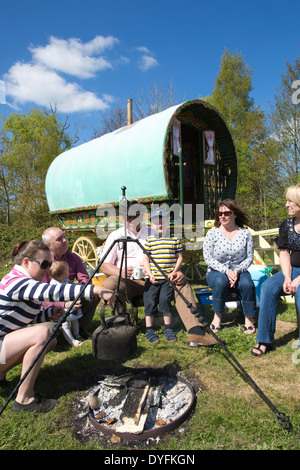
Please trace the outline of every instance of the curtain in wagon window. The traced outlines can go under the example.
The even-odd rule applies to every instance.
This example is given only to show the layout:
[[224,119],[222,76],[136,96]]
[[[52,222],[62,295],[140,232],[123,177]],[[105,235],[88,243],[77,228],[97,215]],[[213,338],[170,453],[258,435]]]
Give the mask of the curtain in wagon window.
[[215,135],[214,131],[204,131],[205,138],[208,145],[208,152],[206,152],[205,157],[206,157],[204,163],[206,164],[210,164],[214,165],[215,163],[215,154],[214,149]]

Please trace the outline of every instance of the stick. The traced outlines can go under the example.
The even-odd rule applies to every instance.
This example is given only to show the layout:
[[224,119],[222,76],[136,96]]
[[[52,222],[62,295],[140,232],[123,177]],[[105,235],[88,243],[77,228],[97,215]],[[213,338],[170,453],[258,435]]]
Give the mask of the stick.
[[141,415],[142,409],[142,408],[147,397],[150,386],[150,378],[149,381],[147,385],[145,387],[144,392],[141,399],[136,413],[134,417],[134,423],[137,425],[139,421]]

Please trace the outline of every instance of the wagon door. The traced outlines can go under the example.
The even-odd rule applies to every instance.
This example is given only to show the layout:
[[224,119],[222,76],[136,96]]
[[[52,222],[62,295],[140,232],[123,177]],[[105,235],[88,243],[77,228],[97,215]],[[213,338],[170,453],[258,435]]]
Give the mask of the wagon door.
[[215,139],[215,131],[190,125],[180,122],[180,128],[179,145],[182,151],[182,160],[180,164],[179,152],[175,150],[174,135],[170,134],[169,147],[170,154],[168,169],[172,195],[175,200],[184,204],[192,204],[194,217],[196,214],[196,204],[204,204],[204,215],[206,220],[214,218],[214,211],[217,201],[225,195],[228,184],[228,179],[230,168],[223,163]]
[[[190,126],[185,125],[178,120],[179,125],[173,125],[172,131],[169,135],[167,152],[168,154],[168,162],[167,169],[170,195],[175,202],[186,204],[192,204],[195,210],[196,204],[204,203],[203,191],[199,183],[202,179],[201,177],[202,171],[200,163],[202,150],[200,145],[201,139],[201,133],[196,129]],[[180,157],[180,150],[181,152],[181,160]]]

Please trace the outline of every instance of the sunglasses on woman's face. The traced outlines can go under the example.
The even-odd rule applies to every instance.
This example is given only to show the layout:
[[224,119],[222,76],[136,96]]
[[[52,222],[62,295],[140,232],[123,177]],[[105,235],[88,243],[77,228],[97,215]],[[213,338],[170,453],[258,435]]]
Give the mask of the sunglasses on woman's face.
[[226,217],[228,217],[233,213],[230,211],[225,211],[223,212],[218,212],[219,217],[223,216],[222,215]]
[[41,269],[45,270],[51,267],[52,263],[52,261],[45,260],[39,261],[35,259],[27,257],[31,261],[33,261],[39,264]]

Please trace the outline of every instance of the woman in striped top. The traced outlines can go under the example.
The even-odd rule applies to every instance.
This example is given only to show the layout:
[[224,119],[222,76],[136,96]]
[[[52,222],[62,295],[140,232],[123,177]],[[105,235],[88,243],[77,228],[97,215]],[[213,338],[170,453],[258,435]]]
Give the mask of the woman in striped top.
[[[7,372],[16,365],[22,363],[21,378],[29,368],[49,337],[50,329],[43,322],[59,319],[61,309],[51,307],[41,311],[41,301],[48,301],[54,302],[63,301],[72,301],[77,297],[83,286],[74,284],[50,285],[42,282],[45,273],[52,263],[50,250],[44,243],[33,240],[29,242],[20,242],[13,251],[14,268],[0,281],[0,385],[6,385],[5,377]],[[54,348],[57,340],[53,338],[20,386],[11,411],[17,411],[22,410],[48,412],[56,405],[56,400],[47,399],[35,395],[34,388],[36,378],[46,354]],[[93,294],[98,295],[111,304],[114,300],[113,292],[89,284],[82,294],[82,298],[90,300]],[[26,328],[29,323],[38,323],[33,328]]]

